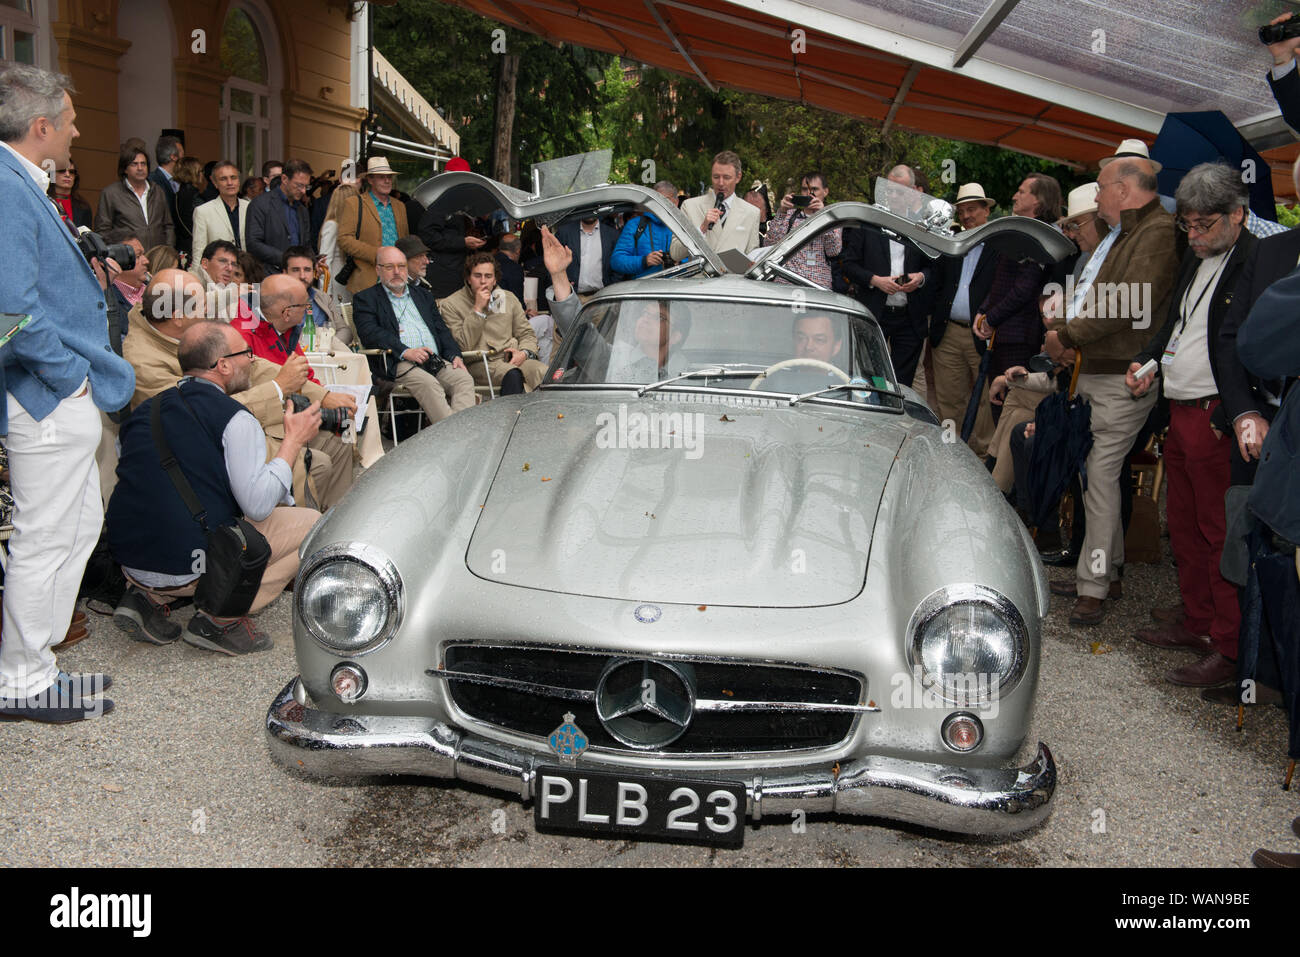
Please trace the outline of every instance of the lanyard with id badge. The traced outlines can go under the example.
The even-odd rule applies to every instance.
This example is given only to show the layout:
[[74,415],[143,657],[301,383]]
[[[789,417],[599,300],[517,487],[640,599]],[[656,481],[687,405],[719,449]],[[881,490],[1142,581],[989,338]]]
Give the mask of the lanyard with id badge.
[[1172,334],[1164,350],[1161,360],[1162,369],[1166,374],[1175,358],[1181,338],[1185,332],[1190,317],[1194,314],[1207,293],[1216,287],[1220,277],[1235,248],[1235,244],[1225,252],[1219,266],[1202,287],[1191,307],[1186,306],[1193,286],[1190,282],[1184,294],[1180,310],[1181,321]]

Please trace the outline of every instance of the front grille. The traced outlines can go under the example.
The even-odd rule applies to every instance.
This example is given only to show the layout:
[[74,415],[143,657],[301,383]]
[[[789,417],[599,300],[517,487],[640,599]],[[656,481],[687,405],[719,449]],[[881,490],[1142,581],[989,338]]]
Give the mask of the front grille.
[[[482,645],[454,645],[445,647],[445,673],[459,672],[544,686],[521,688],[451,679],[447,682],[453,702],[469,717],[493,726],[545,740],[569,711],[594,748],[631,751],[607,732],[597,716],[593,697],[601,673],[610,661],[627,656],[546,648]],[[828,749],[846,739],[857,715],[850,711],[696,711],[685,733],[657,753],[687,755]],[[799,702],[807,704],[860,705],[862,686],[858,677],[806,668],[737,662],[687,661],[694,672],[696,701],[761,702]]]

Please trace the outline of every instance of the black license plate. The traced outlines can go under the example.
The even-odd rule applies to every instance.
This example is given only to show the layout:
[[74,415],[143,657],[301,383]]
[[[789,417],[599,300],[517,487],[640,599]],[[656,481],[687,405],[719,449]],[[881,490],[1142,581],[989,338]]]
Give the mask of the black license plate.
[[659,838],[684,842],[735,847],[743,845],[747,789],[740,783],[668,778],[550,767],[539,768],[533,809],[537,831],[574,831],[637,838]]

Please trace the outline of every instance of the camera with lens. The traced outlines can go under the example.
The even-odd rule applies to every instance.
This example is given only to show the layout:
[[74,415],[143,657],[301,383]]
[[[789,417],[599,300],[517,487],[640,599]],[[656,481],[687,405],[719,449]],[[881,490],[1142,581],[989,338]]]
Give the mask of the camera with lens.
[[119,265],[123,271],[129,271],[136,266],[136,255],[134,250],[131,246],[124,244],[107,244],[98,234],[91,231],[84,231],[79,234],[77,241],[79,247],[88,261],[98,258],[102,262],[111,259]]
[[440,356],[431,352],[424,362],[419,364],[422,369],[432,376],[436,377],[443,369],[446,365],[446,361]]
[[1267,24],[1259,28],[1258,34],[1261,44],[1269,45],[1293,38],[1300,37],[1300,17],[1293,16],[1289,19],[1277,24]]
[[[321,420],[320,429],[342,436],[348,430],[349,418],[346,409],[338,408],[320,408]],[[312,403],[307,397],[301,394],[294,393],[289,396],[296,414],[306,410]]]

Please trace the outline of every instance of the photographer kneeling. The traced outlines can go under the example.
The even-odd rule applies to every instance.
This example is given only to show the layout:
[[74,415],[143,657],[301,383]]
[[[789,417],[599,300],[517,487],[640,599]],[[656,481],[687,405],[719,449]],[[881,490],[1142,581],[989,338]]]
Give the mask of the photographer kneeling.
[[[264,432],[256,419],[228,394],[248,389],[252,352],[235,329],[224,323],[203,320],[187,329],[180,339],[179,358],[185,376],[178,385],[141,404],[122,426],[118,482],[106,515],[111,552],[129,580],[158,601],[195,594],[201,575],[225,571],[208,567],[210,534],[243,518],[265,538],[271,552],[250,607],[233,617],[219,617],[201,603],[182,636],[189,645],[237,656],[271,648],[271,640],[241,615],[257,613],[279,595],[298,570],[298,547],[321,515],[313,509],[292,507],[292,464],[299,451],[317,434],[321,418],[317,403],[296,414],[286,402],[284,438],[277,455],[267,462]],[[164,468],[165,448],[179,468],[180,480]],[[203,514],[202,526],[186,499],[183,483]],[[158,405],[161,437],[155,434],[153,411]]]

